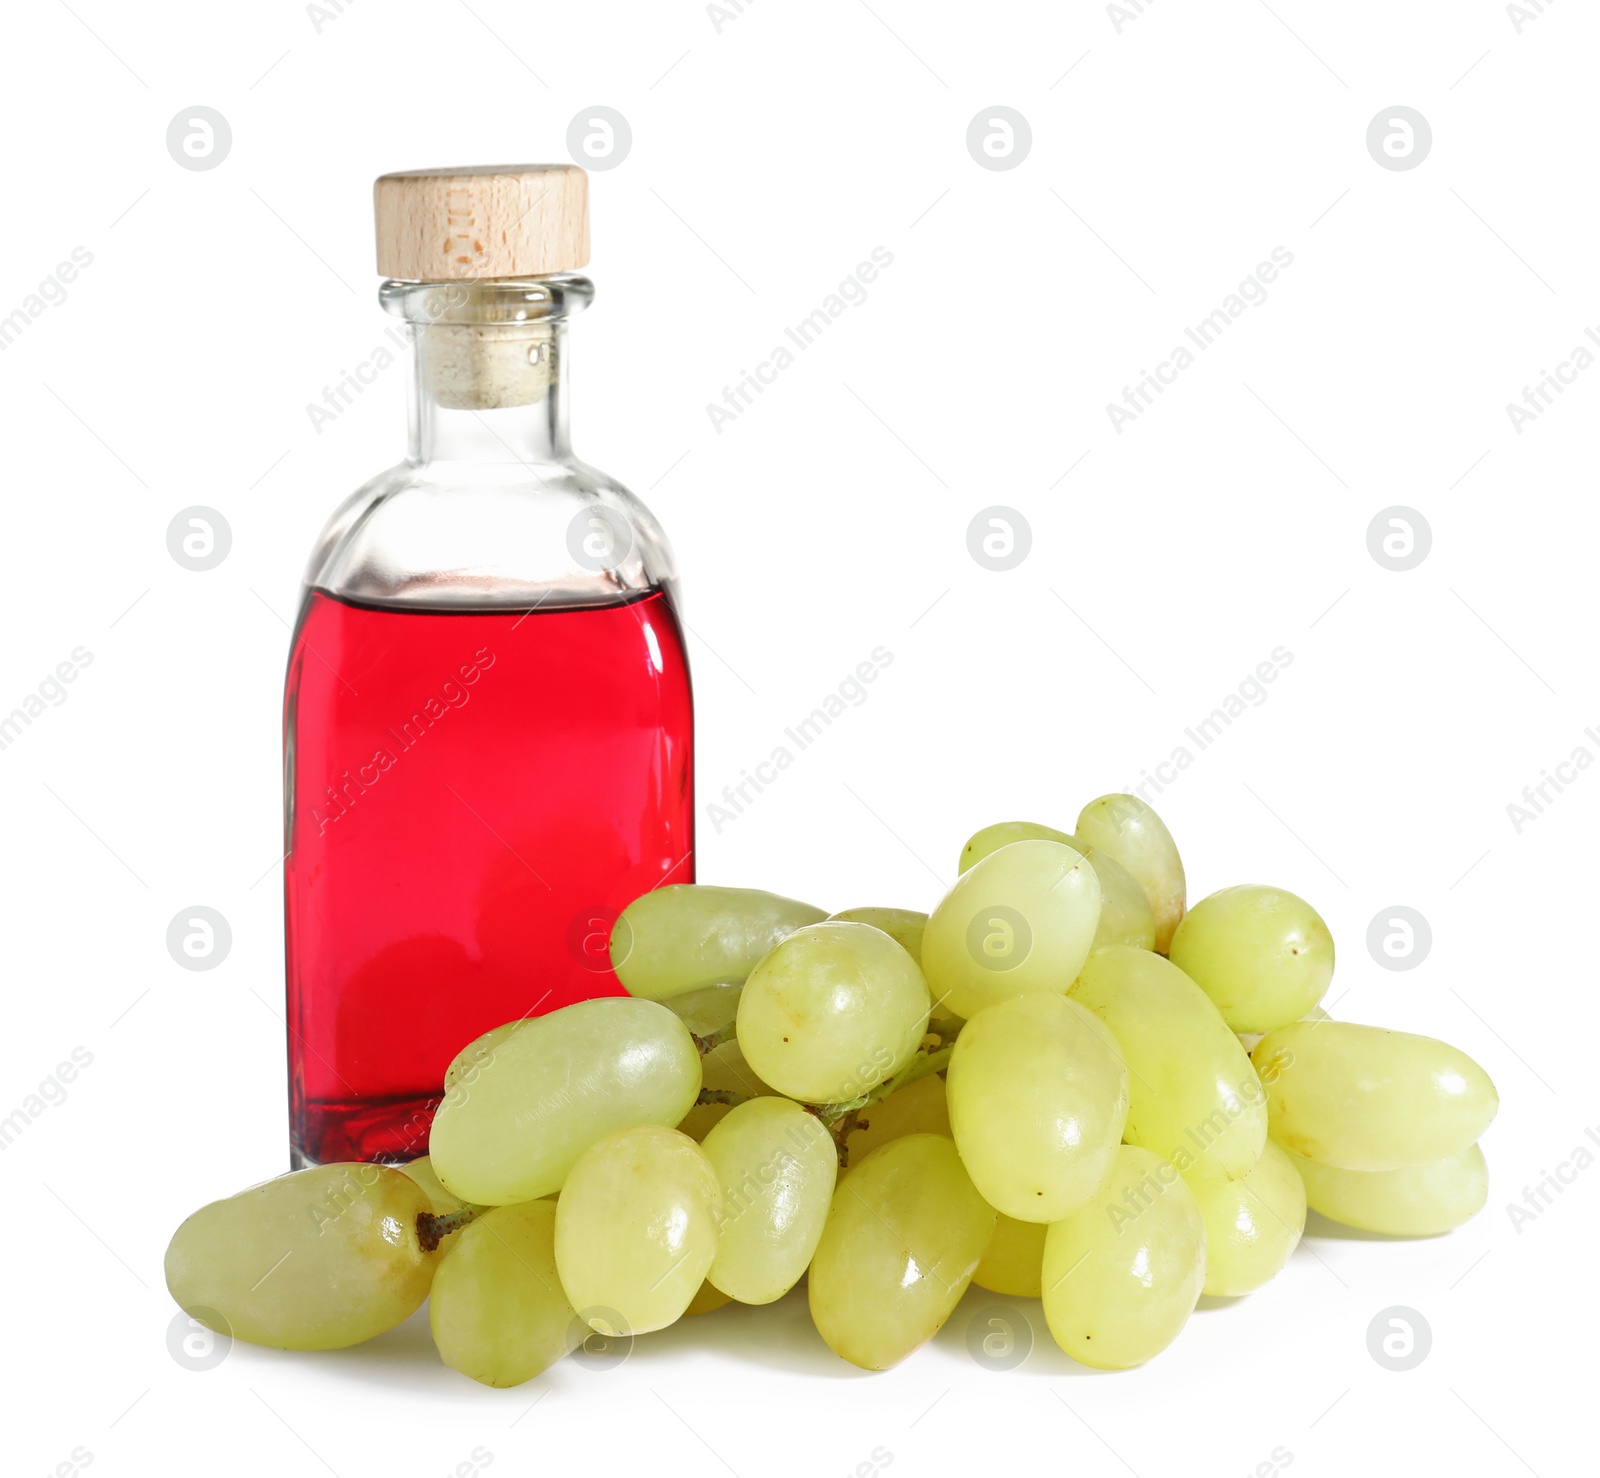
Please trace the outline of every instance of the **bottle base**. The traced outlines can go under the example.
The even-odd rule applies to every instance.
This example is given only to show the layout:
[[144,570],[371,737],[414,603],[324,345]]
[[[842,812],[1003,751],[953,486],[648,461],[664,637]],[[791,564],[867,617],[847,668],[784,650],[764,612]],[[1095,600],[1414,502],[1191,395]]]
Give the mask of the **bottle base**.
[[433,1117],[441,1100],[438,1094],[338,1102],[313,1102],[301,1106],[292,1127],[290,1151],[291,1168],[297,1170],[334,1162],[364,1162],[402,1164],[428,1154],[428,1138]]

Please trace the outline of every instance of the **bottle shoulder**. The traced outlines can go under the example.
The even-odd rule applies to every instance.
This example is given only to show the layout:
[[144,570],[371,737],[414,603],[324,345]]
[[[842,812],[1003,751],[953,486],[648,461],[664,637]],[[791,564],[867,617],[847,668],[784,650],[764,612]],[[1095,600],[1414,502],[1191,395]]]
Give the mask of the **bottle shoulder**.
[[333,511],[313,550],[304,579],[307,586],[362,604],[428,609],[559,608],[612,604],[657,589],[676,591],[676,566],[667,537],[649,508],[615,478],[580,461],[554,463],[454,464],[401,462],[369,480]]

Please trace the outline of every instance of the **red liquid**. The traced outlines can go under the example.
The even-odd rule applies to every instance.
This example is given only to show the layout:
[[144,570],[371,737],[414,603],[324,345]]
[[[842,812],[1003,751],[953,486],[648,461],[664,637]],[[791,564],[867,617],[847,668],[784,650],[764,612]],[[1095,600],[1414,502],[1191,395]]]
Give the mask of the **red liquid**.
[[598,609],[533,613],[414,613],[358,607],[313,591],[303,611],[289,660],[285,720],[288,851],[285,868],[292,1153],[296,1163],[409,1158],[424,1154],[446,1067],[462,1046],[496,1025],[594,996],[624,994],[608,964],[607,936],[611,919],[634,897],[662,883],[693,881],[692,712],[690,682],[679,626],[665,594]]

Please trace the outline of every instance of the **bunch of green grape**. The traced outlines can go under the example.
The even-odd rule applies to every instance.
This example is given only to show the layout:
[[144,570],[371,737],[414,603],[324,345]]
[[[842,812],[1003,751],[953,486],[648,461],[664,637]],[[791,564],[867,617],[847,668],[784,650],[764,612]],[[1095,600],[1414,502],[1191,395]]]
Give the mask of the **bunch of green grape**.
[[1311,1209],[1359,1228],[1408,1236],[1447,1232],[1483,1207],[1488,1183],[1478,1140],[1498,1108],[1494,1085],[1471,1058],[1431,1038],[1332,1021],[1319,1006],[1335,967],[1332,936],[1310,904],[1273,886],[1227,887],[1187,909],[1184,867],[1166,825],[1137,797],[1110,794],[1087,805],[1071,834],[1020,821],[984,828],[963,847],[958,880],[930,914],[875,906],[833,914],[762,891],[698,885],[664,886],[629,905],[611,935],[612,965],[629,996],[592,1000],[501,1027],[461,1049],[446,1077],[427,1158],[403,1166],[327,1165],[287,1175],[201,1209],[177,1230],[165,1259],[169,1290],[191,1317],[243,1340],[298,1350],[348,1346],[396,1325],[429,1300],[432,1335],[445,1364],[489,1386],[515,1385],[541,1373],[591,1334],[637,1337],[728,1303],[771,1304],[804,1280],[819,1335],[844,1360],[877,1371],[898,1363],[938,1332],[970,1285],[1037,1300],[1059,1346],[1084,1365],[1115,1370],[1147,1362],[1179,1334],[1202,1292],[1235,1297],[1261,1287],[1287,1263]]

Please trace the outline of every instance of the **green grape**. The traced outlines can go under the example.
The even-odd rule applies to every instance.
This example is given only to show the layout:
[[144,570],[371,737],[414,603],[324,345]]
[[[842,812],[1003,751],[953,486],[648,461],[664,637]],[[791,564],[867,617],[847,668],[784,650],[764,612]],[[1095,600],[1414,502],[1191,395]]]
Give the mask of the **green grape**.
[[742,984],[737,982],[709,986],[675,996],[664,1002],[696,1035],[710,1036],[735,1022]]
[[601,1333],[639,1335],[666,1327],[684,1314],[705,1281],[718,1246],[718,1224],[722,1211],[717,1171],[700,1147],[677,1130],[646,1124],[618,1130],[590,1145],[572,1168],[557,1205],[554,1247],[561,1283],[574,1306]]
[[180,1224],[165,1255],[165,1280],[174,1299],[190,1316],[207,1327],[254,1344],[301,1350],[342,1348],[372,1337],[404,1321],[425,1299],[440,1259],[422,1246],[418,1218],[431,1213],[425,1189],[395,1168],[364,1164],[333,1163],[284,1175],[203,1207]]
[[1120,863],[1103,850],[1078,837],[1029,822],[1003,822],[982,829],[966,842],[959,861],[959,872],[965,873],[972,865],[1006,845],[1019,840],[1051,840],[1074,848],[1090,863],[1102,888],[1101,913],[1090,951],[1119,944],[1152,949],[1155,935],[1155,916],[1140,884]]
[[865,1369],[884,1370],[898,1363],[936,1334],[961,1299],[993,1233],[996,1215],[973,1187],[952,1141],[939,1135],[912,1134],[878,1148],[839,1182],[809,1274],[807,1295],[814,1324],[830,1348],[842,1358]]
[[[777,1096],[776,1090],[761,1081],[747,1063],[737,1039],[732,1038],[715,1048],[702,1059],[703,1089],[736,1094],[747,1098]],[[732,1104],[712,1102],[693,1105],[676,1127],[699,1143],[731,1110]]]
[[999,1213],[994,1234],[973,1277],[973,1284],[993,1292],[1013,1297],[1040,1298],[1043,1254],[1048,1228],[1045,1224],[1020,1221]]
[[1091,864],[1101,885],[1102,903],[1100,917],[1091,951],[1121,945],[1145,949],[1153,949],[1156,933],[1155,913],[1141,886],[1131,873],[1104,850],[1076,839],[1073,844]]
[[559,1280],[554,1251],[556,1204],[542,1200],[490,1209],[447,1241],[457,1244],[434,1278],[430,1302],[430,1323],[435,1344],[445,1365],[483,1384],[496,1387],[516,1386],[538,1375],[577,1346],[580,1326]]
[[737,1036],[749,1065],[760,1078],[791,1098],[818,1104],[847,1101],[892,1076],[911,1061],[927,1028],[930,1000],[922,974],[909,954],[885,932],[863,923],[823,922],[800,928],[771,950],[748,977],[738,1009]]
[[964,845],[958,860],[958,876],[965,873],[977,862],[1012,843],[1025,840],[1049,840],[1081,850],[1071,834],[1037,823],[1022,821],[997,822],[982,828],[971,836]]
[[1242,1180],[1193,1180],[1189,1182],[1205,1221],[1207,1246],[1204,1291],[1208,1295],[1237,1296],[1252,1292],[1278,1274],[1299,1242],[1305,1225],[1307,1192],[1289,1156],[1269,1139],[1256,1166]]
[[736,1036],[724,1042],[705,1056],[702,1063],[704,1086],[711,1089],[735,1092],[747,1097],[778,1096],[777,1091],[758,1077],[745,1058]]
[[1054,993],[1034,992],[986,1008],[967,1023],[953,1050],[948,1070],[948,1102],[953,1135],[966,1169],[985,1200],[1005,1215],[1028,1222],[1056,1222],[1086,1204],[1110,1173],[1129,1112],[1129,1076],[1113,1036],[1081,1004]]
[[713,1312],[733,1302],[730,1296],[717,1289],[709,1280],[704,1282],[684,1312],[684,1317],[693,1317]]
[[909,1084],[859,1112],[855,1125],[846,1136],[846,1166],[855,1166],[880,1146],[912,1133],[932,1133],[951,1136],[945,1080],[934,1073]]
[[[1252,1052],[1266,1032],[1256,1032],[1254,1033],[1239,1033],[1238,1037],[1241,1045],[1247,1053]],[[1310,1008],[1301,1020],[1309,1022],[1330,1020],[1332,1019],[1324,1008],[1319,1005]]]
[[1194,905],[1183,918],[1171,940],[1169,957],[1209,995],[1235,1033],[1266,1032],[1305,1017],[1325,993],[1334,969],[1334,942],[1326,924],[1311,906],[1290,892],[1261,885],[1239,885],[1215,892]]
[[862,907],[842,911],[831,916],[833,921],[856,922],[872,925],[889,934],[920,964],[922,937],[929,917],[926,913],[889,907]]
[[702,1149],[716,1170],[723,1202],[717,1251],[708,1276],[710,1283],[743,1303],[758,1305],[773,1302],[788,1292],[805,1272],[820,1238],[835,1186],[839,1161],[833,1138],[815,1116],[787,1098],[756,1098],[734,1108],[705,1138]]
[[641,1123],[672,1125],[682,1121],[701,1088],[700,1054],[688,1029],[667,1006],[625,997],[607,997],[576,1003],[525,1022],[454,1083],[444,1097],[431,1127],[430,1148],[434,1171],[449,1189],[475,1205],[501,1205],[533,1200],[560,1189],[571,1166],[588,1146],[613,1129]]
[[610,959],[620,981],[633,996],[660,1001],[709,986],[743,981],[762,957],[797,928],[824,920],[827,913],[810,905],[759,890],[693,884],[664,885],[632,901],[611,930]]
[[1268,1129],[1265,1093],[1248,1056],[1207,996],[1176,966],[1148,951],[1116,946],[1092,955],[1068,996],[1094,1013],[1117,1040],[1128,1066],[1131,1100],[1124,1140],[1157,1153],[1186,1175],[1236,1180],[1251,1171],[1260,1156]]
[[492,1058],[500,1044],[527,1023],[527,1017],[494,1028],[475,1039],[459,1052],[447,1068],[443,1083],[444,1090],[447,1094],[461,1078],[474,1071]]
[[1375,1232],[1416,1237],[1445,1233],[1462,1224],[1481,1210],[1487,1200],[1488,1172],[1481,1148],[1475,1143],[1457,1154],[1402,1169],[1379,1171],[1348,1170],[1298,1155],[1288,1155],[1303,1179],[1307,1201],[1312,1209],[1340,1223]]
[[[395,1168],[421,1186],[427,1196],[433,1213],[438,1216],[446,1216],[461,1210],[467,1204],[442,1184],[433,1168],[430,1156],[424,1156]],[[453,1243],[449,1238],[441,1246],[441,1252],[449,1249]]]
[[1184,913],[1186,884],[1183,866],[1176,844],[1160,817],[1144,801],[1127,794],[1110,794],[1090,802],[1081,812],[1075,832],[1084,842],[1107,853],[1135,878],[1145,893],[1155,915],[1155,950],[1164,954]]
[[1201,1294],[1206,1264],[1206,1228],[1191,1188],[1170,1165],[1141,1147],[1123,1146],[1107,1182],[1082,1210],[1047,1229],[1041,1278],[1044,1314],[1058,1346],[1080,1363],[1100,1369],[1125,1369],[1140,1365],[1164,1350],[1181,1331]]
[[1432,1038],[1351,1023],[1323,1021],[1292,1023],[1266,1034],[1251,1055],[1265,1088],[1272,1135],[1287,1150],[1349,1170],[1385,1171],[1420,1165],[1462,1153],[1479,1138],[1496,1114],[1499,1097],[1484,1069],[1463,1052]]
[[931,915],[923,938],[922,965],[937,1002],[968,1020],[983,1007],[1025,992],[1063,993],[1086,959],[1098,926],[1101,892],[1095,871],[1074,848],[1048,840],[1017,840],[984,858],[960,877]]

